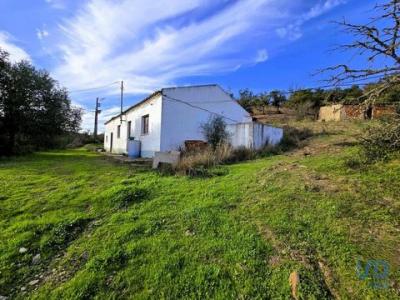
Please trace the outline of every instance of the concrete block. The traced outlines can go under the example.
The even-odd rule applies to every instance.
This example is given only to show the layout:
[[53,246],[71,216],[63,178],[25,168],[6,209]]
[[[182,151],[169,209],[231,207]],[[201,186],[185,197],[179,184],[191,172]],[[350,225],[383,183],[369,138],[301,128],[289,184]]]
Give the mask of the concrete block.
[[173,165],[171,166],[176,166],[178,163],[179,162],[181,153],[178,151],[171,151],[169,152],[155,152],[155,155],[153,159],[153,169],[157,169],[160,163],[167,163]]

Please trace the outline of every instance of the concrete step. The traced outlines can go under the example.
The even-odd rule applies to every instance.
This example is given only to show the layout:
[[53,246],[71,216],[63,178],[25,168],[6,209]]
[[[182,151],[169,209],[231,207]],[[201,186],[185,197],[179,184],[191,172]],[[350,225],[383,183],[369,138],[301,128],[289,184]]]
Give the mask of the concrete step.
[[128,164],[131,166],[145,168],[151,168],[152,164],[152,159],[150,158],[131,158],[127,156],[107,153],[103,153],[104,156],[109,159],[113,161],[121,163]]

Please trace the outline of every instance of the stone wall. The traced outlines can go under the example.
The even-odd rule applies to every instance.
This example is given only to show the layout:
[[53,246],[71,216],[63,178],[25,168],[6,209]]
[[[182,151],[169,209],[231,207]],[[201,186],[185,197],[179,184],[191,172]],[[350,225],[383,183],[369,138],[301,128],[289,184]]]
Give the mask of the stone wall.
[[322,121],[337,121],[341,120],[341,114],[343,106],[344,105],[338,104],[337,105],[333,105],[325,106],[321,107],[319,113],[319,120]]
[[319,115],[319,121],[333,121],[348,120],[352,120],[377,119],[389,116],[392,116],[396,114],[396,107],[393,105],[374,105],[371,109],[367,109],[364,105],[348,105],[336,104],[334,105],[324,106],[320,108]]
[[396,114],[396,107],[393,105],[375,105],[373,108],[372,113],[372,117],[373,119],[377,119],[385,117],[392,116]]
[[341,120],[348,119],[357,119],[361,120],[365,118],[365,109],[363,106],[357,105],[343,105],[341,112]]

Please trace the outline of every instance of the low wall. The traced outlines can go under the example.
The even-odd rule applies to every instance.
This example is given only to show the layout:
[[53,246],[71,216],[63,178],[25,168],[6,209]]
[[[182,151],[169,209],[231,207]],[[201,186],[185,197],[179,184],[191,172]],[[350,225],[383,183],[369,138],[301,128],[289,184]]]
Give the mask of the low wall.
[[372,113],[372,117],[373,119],[377,119],[385,117],[392,116],[396,114],[396,107],[393,105],[375,105],[373,108]]
[[263,148],[266,144],[272,145],[276,145],[282,140],[283,136],[283,129],[255,122],[246,123],[232,124],[227,126],[227,129],[230,134],[230,141],[233,147],[244,147],[248,148],[257,149]]
[[343,106],[344,105],[338,104],[336,105],[324,106],[320,108],[319,115],[319,120],[322,121],[337,121],[341,120],[341,113]]
[[392,116],[396,114],[396,107],[393,105],[383,105],[378,104],[374,105],[369,109],[362,105],[346,105],[338,104],[336,105],[324,106],[320,108],[319,115],[319,121],[329,121],[352,120],[362,120],[371,118],[373,119],[377,119],[385,117]]
[[365,119],[365,107],[364,107],[361,105],[344,105],[342,109],[341,118],[341,120],[350,119],[354,120],[356,119],[361,120]]
[[240,123],[236,124],[233,124],[227,125],[227,131],[229,132],[231,145],[236,148],[241,147],[252,148],[252,123]]

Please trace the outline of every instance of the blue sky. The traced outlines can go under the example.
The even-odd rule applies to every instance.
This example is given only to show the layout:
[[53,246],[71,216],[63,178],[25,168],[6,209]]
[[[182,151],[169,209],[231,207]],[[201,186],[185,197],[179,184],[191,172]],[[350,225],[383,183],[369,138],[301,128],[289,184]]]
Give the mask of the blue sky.
[[[94,100],[97,96],[106,98],[102,103],[101,123],[118,112],[119,106],[117,81],[123,79],[126,87],[125,106],[131,105],[150,92],[165,86],[216,83],[236,94],[239,89],[248,88],[257,91],[319,86],[323,77],[311,75],[321,68],[343,62],[358,66],[363,58],[347,53],[329,51],[337,45],[350,40],[332,21],[344,18],[354,23],[366,23],[377,0],[224,0],[54,0],[0,0],[0,46],[10,52],[12,60],[28,59],[37,67],[47,69],[60,84],[70,90],[73,103],[86,109],[83,125],[84,129],[92,129]],[[84,92],[80,90],[101,87],[106,87]]]

